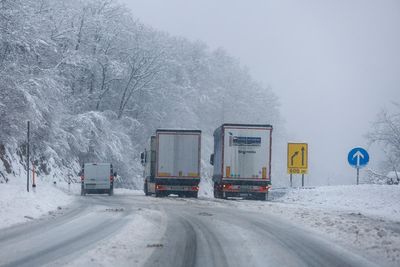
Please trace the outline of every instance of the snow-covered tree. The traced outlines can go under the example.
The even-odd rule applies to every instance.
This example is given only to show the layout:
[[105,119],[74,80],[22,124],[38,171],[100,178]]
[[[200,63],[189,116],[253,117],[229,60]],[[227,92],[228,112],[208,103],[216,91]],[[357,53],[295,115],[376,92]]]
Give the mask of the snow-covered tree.
[[[394,105],[394,112],[389,112],[386,110],[382,110],[378,115],[376,119],[372,125],[372,129],[367,135],[368,140],[371,144],[373,143],[378,144],[381,149],[384,153],[384,158],[381,165],[381,172],[385,175],[392,171],[396,173],[400,172],[400,104],[396,103]],[[378,180],[379,176],[380,175],[376,175]]]
[[175,37],[147,26],[137,20],[127,8],[112,0],[0,0],[0,161],[0,176],[12,173],[13,166],[24,164],[26,131],[26,121],[30,119],[32,126],[32,138],[35,148],[32,155],[37,162],[39,174],[70,178],[76,176],[76,170],[83,161],[112,161],[121,176],[123,185],[140,187],[140,174],[139,153],[155,129],[168,127],[202,129],[204,138],[203,147],[206,158],[212,148],[212,131],[224,122],[270,123],[274,124],[279,122],[277,99],[270,89],[256,83],[238,60],[231,57],[222,49],[211,51],[206,44]]

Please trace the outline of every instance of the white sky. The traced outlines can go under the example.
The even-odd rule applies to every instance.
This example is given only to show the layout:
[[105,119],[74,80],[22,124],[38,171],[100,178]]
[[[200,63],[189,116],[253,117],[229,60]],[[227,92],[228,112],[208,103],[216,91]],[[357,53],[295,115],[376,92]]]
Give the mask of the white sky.
[[[356,171],[347,165],[347,153],[352,147],[362,146],[368,149],[364,136],[378,112],[384,107],[391,108],[391,101],[400,102],[400,0],[275,0],[120,0],[128,5],[141,21],[158,29],[193,40],[200,40],[208,44],[212,49],[222,47],[248,67],[255,79],[266,85],[270,85],[280,99],[282,115],[286,121],[286,125],[289,141],[305,141],[309,143],[310,174],[306,178],[307,184],[326,184],[329,178],[331,184],[354,183]],[[377,160],[372,150],[371,163],[375,164]],[[285,157],[273,159],[286,161]]]

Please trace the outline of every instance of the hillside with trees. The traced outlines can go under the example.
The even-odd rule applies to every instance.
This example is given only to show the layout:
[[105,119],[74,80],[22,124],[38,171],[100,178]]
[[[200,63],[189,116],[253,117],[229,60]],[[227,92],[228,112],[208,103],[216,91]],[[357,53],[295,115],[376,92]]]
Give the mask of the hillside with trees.
[[13,179],[25,173],[26,139],[26,126],[28,119],[32,126],[32,156],[37,166],[38,175],[50,179],[77,179],[79,164],[85,161],[109,161],[114,163],[122,180],[120,186],[141,188],[141,170],[139,153],[147,143],[150,135],[158,128],[182,128],[201,129],[203,133],[203,164],[205,165],[212,148],[212,131],[223,122],[280,124],[277,98],[269,89],[256,82],[238,60],[227,54],[223,49],[211,50],[206,44],[172,36],[143,24],[124,6],[113,0],[69,0],[0,0],[0,180]]

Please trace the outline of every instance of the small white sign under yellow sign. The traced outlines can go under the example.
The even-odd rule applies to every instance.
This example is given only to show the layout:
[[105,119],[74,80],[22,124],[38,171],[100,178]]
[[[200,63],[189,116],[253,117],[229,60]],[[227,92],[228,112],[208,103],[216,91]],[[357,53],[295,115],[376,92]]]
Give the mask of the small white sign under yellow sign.
[[288,174],[307,174],[308,172],[308,144],[306,143],[288,143],[287,156],[287,170]]

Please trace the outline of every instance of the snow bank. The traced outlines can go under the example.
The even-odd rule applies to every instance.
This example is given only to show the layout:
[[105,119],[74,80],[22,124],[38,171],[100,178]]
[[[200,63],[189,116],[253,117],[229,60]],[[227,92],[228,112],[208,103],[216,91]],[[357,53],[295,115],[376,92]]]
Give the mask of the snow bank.
[[310,208],[317,208],[327,210],[346,211],[360,213],[364,215],[383,218],[395,221],[400,221],[400,186],[392,185],[347,185],[343,186],[326,186],[313,188],[297,189],[290,189],[286,194],[276,200],[285,203],[296,203],[297,205],[306,206]]
[[228,203],[238,208],[265,214],[265,216],[278,216],[313,233],[323,236],[344,247],[348,247],[381,266],[400,266],[400,186],[394,185],[348,185],[344,186],[326,186],[313,188],[275,189],[271,192],[272,201],[266,202],[243,200],[232,201]]
[[46,183],[39,183],[34,192],[31,187],[29,194],[26,190],[26,185],[21,177],[14,179],[10,179],[10,182],[6,184],[0,184],[0,228],[7,227],[17,223],[21,223],[29,221],[49,212],[60,208],[71,203],[73,201],[74,197],[52,184]]

